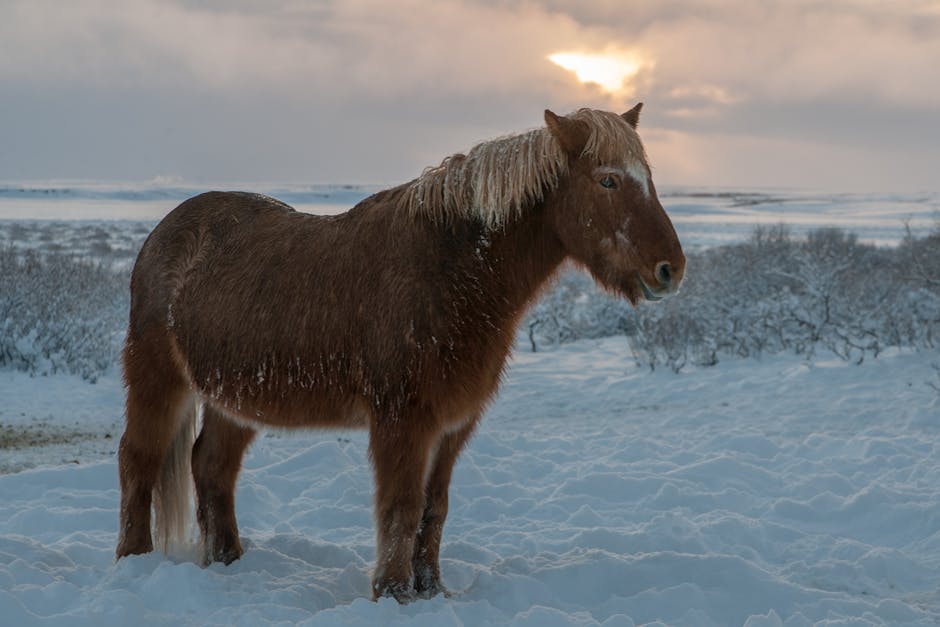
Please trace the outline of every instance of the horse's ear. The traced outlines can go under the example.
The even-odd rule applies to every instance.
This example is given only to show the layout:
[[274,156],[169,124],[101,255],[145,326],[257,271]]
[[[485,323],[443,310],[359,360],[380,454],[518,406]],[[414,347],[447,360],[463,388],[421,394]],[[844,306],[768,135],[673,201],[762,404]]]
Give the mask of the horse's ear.
[[557,115],[546,108],[544,116],[546,124],[551,133],[569,155],[576,157],[580,156],[589,137],[589,129],[586,124],[580,121]]
[[629,123],[632,128],[636,129],[638,125],[639,119],[639,115],[643,105],[642,101],[628,111],[622,114],[622,117]]

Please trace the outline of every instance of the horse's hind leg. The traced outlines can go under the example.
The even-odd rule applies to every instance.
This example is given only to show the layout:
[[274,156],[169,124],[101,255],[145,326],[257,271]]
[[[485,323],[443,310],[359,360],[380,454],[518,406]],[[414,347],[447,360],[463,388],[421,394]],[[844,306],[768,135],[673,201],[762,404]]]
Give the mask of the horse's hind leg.
[[430,598],[446,591],[441,582],[439,555],[442,533],[448,510],[448,492],[452,471],[459,454],[470,437],[479,419],[478,414],[457,431],[444,434],[441,438],[425,490],[426,502],[414,549],[413,564],[415,590],[421,598]]
[[243,552],[239,539],[235,510],[234,491],[244,452],[255,436],[255,430],[235,423],[207,404],[204,411],[203,428],[192,450],[192,466],[197,496],[197,517],[205,548],[205,559],[207,563],[218,561],[228,564],[240,557]]
[[124,354],[124,371],[127,388],[126,425],[120,444],[118,456],[121,494],[119,532],[116,557],[151,552],[153,548],[151,529],[151,508],[154,488],[161,482],[164,463],[172,447],[185,444],[178,436],[193,417],[194,402],[186,382],[180,375],[168,351],[160,351],[154,342],[129,342]]

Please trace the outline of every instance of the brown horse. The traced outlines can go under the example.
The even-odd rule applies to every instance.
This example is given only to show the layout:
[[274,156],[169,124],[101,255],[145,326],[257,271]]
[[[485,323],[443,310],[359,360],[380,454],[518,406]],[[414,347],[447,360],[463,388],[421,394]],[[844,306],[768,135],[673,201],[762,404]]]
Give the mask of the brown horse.
[[[686,264],[675,230],[658,200],[637,129],[639,105],[623,115],[584,109],[564,118],[545,111],[546,127],[484,143],[449,158],[411,182],[370,196],[342,216],[322,217],[300,213],[271,198],[253,194],[209,192],[187,200],[166,216],[145,242],[132,273],[130,319],[123,361],[127,389],[126,426],[118,453],[121,495],[118,557],[152,551],[151,505],[161,546],[187,535],[192,483],[206,561],[230,563],[242,554],[234,508],[234,489],[243,454],[259,427],[368,427],[376,488],[377,562],[372,583],[372,597],[392,596],[402,602],[443,592],[438,557],[452,468],[499,382],[521,316],[562,262],[569,258],[587,268],[599,283],[634,302],[659,299],[677,290]],[[201,408],[201,433],[194,437]]]

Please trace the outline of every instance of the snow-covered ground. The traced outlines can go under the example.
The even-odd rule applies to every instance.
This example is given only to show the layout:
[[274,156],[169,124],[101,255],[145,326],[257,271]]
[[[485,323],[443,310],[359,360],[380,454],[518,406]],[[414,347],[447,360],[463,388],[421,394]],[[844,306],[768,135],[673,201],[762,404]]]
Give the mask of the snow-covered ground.
[[[444,578],[454,595],[406,605],[367,601],[374,542],[365,432],[267,432],[250,449],[237,493],[237,511],[247,553],[231,566],[198,567],[187,552],[130,557],[115,564],[118,495],[115,453],[122,428],[123,392],[116,368],[92,384],[70,375],[39,377],[0,369],[0,625],[269,625],[273,624],[562,625],[937,625],[940,617],[940,354],[890,351],[857,366],[817,353],[811,363],[791,354],[722,362],[713,367],[651,372],[636,366],[624,337],[578,342],[533,355],[523,340],[508,368],[505,384],[455,471],[442,554]],[[195,190],[170,186],[55,185],[0,185],[0,245],[86,255],[125,265],[156,218]],[[905,221],[922,234],[935,226],[940,194],[850,196],[765,192],[667,190],[662,199],[687,247],[700,248],[745,238],[755,223],[785,222],[797,233],[823,225],[854,230],[864,240],[889,245],[903,237]],[[367,194],[367,188],[321,186],[263,190],[306,210],[331,213]]]
[[267,433],[250,450],[237,494],[237,509],[248,552],[231,566],[198,567],[184,555],[150,554],[113,562],[118,500],[115,453],[123,396],[118,376],[107,376],[94,385],[66,377],[36,378],[0,371],[3,425],[43,422],[89,433],[88,439],[36,450],[3,452],[1,465],[37,464],[36,468],[0,476],[0,621],[10,625],[240,624],[605,625],[932,625],[940,622],[940,398],[932,355],[895,353],[857,366],[821,359],[810,365],[792,356],[732,361],[678,375],[637,369],[622,338],[579,342],[539,354],[517,351],[501,393],[456,469],[442,555],[444,578],[454,594],[402,607],[390,600],[366,601],[374,546],[365,433],[355,432]]

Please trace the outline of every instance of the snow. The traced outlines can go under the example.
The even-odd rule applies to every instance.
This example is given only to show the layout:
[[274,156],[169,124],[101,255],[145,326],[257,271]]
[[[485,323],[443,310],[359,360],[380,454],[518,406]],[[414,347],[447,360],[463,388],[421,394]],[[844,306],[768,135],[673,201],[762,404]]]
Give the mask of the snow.
[[[93,383],[74,375],[40,376],[0,369],[0,624],[19,625],[533,625],[677,626],[934,625],[940,621],[940,358],[934,348],[918,352],[890,349],[858,366],[824,353],[721,360],[713,367],[686,366],[680,373],[638,367],[624,337],[580,341],[530,353],[524,330],[502,389],[455,469],[442,548],[443,578],[453,594],[401,607],[392,600],[368,601],[375,546],[366,433],[356,431],[266,432],[250,447],[238,487],[236,508],[246,554],[229,566],[198,567],[196,545],[114,561],[119,496],[115,455],[122,427],[124,390],[114,367]],[[122,267],[155,220],[194,191],[173,181],[141,186],[59,183],[0,185],[0,245],[98,256]],[[770,191],[710,191],[674,189],[661,194],[685,246],[699,249],[746,238],[755,223],[787,222],[796,234],[825,224],[853,230],[864,241],[893,245],[904,236],[904,222],[921,235],[935,226],[940,194],[850,196]],[[366,187],[306,186],[263,190],[309,211],[332,212],[368,194]]]
[[141,184],[89,182],[81,181],[0,182],[0,219],[35,220],[149,220],[154,224],[177,204],[190,197],[212,189],[236,189],[255,190],[264,189],[265,193],[291,205],[299,210],[322,214],[335,214],[344,211],[378,189],[374,186],[336,185],[329,184],[272,186],[255,183],[234,184],[230,183],[189,185],[172,180],[156,180]]
[[231,566],[197,567],[194,548],[168,557],[159,553],[113,561],[119,496],[114,455],[121,412],[123,392],[115,372],[92,384],[66,376],[32,378],[17,372],[0,372],[3,423],[28,424],[34,418],[99,434],[90,441],[2,454],[0,464],[35,463],[37,467],[0,476],[0,613],[10,625],[234,624],[601,625],[930,625],[940,621],[940,455],[940,396],[932,387],[934,354],[896,352],[856,366],[834,358],[810,363],[792,356],[731,361],[677,375],[636,368],[623,337],[578,342],[535,354],[519,350],[511,362],[503,390],[456,468],[442,552],[443,578],[454,594],[401,607],[391,600],[367,601],[374,545],[366,438],[364,432],[268,432],[251,447],[237,491],[237,510],[247,553]]
[[803,236],[810,230],[825,227],[841,228],[856,233],[861,241],[881,246],[896,245],[904,235],[906,223],[915,234],[931,229],[940,213],[940,193],[922,192],[899,194],[840,194],[792,190],[713,190],[666,188],[659,195],[671,218],[686,249],[697,249],[740,241],[748,236],[756,225],[772,226],[781,223],[788,225],[795,235]]

